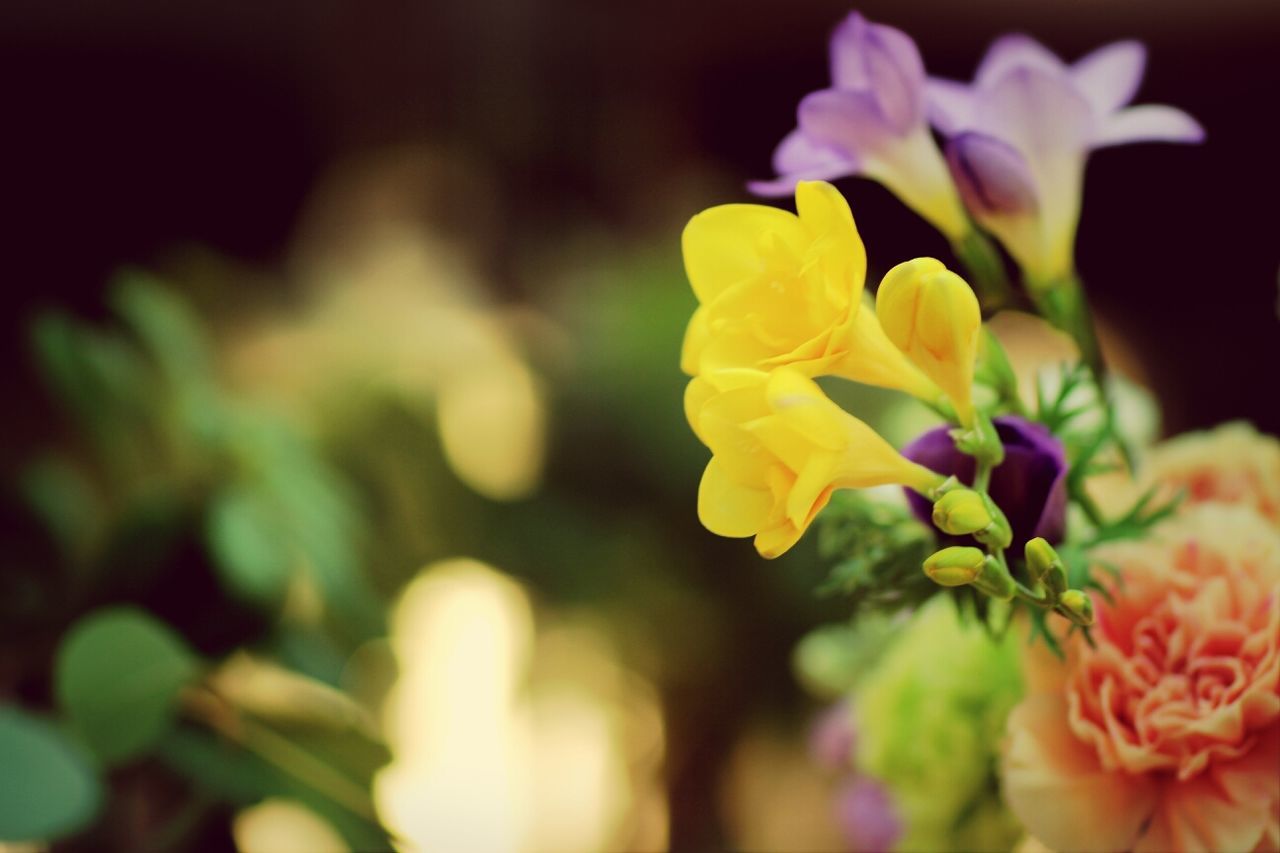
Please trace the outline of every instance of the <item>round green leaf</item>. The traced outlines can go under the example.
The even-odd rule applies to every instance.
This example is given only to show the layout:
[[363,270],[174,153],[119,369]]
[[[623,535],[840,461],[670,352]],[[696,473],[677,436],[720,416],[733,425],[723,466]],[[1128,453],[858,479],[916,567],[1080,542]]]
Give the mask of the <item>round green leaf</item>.
[[59,701],[76,731],[105,763],[116,763],[145,751],[172,726],[178,691],[197,674],[197,661],[179,636],[150,616],[134,608],[117,608],[90,615],[71,629],[59,650],[56,668],[56,688]]
[[207,515],[206,530],[207,540],[222,578],[232,591],[251,601],[269,605],[280,601],[283,597],[294,561],[287,532],[281,530],[275,517],[279,512],[261,494],[243,487],[233,487],[216,496]]
[[102,796],[99,782],[84,755],[53,726],[14,707],[0,706],[0,842],[51,841],[72,833],[86,826],[97,812]]

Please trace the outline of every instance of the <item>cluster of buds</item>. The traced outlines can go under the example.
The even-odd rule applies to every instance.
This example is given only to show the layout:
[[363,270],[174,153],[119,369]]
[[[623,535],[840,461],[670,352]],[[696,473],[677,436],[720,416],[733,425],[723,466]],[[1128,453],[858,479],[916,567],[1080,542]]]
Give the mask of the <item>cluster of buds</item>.
[[955,536],[971,536],[986,549],[970,546],[949,546],[934,553],[922,564],[925,574],[938,585],[950,587],[970,586],[998,600],[1009,601],[1022,591],[1025,597],[1044,607],[1052,609],[1077,625],[1087,628],[1094,620],[1092,601],[1083,591],[1069,588],[1066,568],[1060,556],[1043,536],[1026,542],[1024,553],[1026,568],[1034,589],[1021,588],[1008,569],[1002,553],[1012,544],[1013,534],[1007,518],[987,493],[962,486],[952,477],[934,491],[933,523],[940,531]]
[[1094,623],[1094,614],[1092,601],[1082,590],[1069,588],[1065,566],[1056,551],[1045,539],[1038,537],[1029,541],[1025,547],[1024,554],[1028,571],[1033,580],[1041,587],[1042,593],[1048,600],[1053,609],[1077,625],[1087,627]]

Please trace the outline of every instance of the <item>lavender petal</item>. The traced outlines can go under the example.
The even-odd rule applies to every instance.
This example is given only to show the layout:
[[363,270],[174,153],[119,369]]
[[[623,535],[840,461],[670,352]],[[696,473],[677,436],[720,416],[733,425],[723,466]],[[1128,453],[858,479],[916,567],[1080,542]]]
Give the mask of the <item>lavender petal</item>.
[[1066,66],[1059,57],[1039,42],[1027,35],[1015,33],[999,37],[989,47],[975,75],[975,84],[981,88],[993,85],[1010,71],[1026,68],[1033,68],[1050,73],[1065,74]]
[[1095,148],[1139,142],[1161,141],[1166,142],[1199,143],[1205,139],[1205,130],[1194,118],[1177,108],[1161,105],[1142,105],[1121,110],[1105,119],[1091,140],[1091,147]]
[[1131,101],[1136,94],[1145,70],[1147,54],[1144,45],[1137,41],[1129,40],[1109,44],[1095,50],[1076,62],[1070,70],[1070,75],[1077,87],[1088,100],[1098,114],[1105,115],[1113,112]]

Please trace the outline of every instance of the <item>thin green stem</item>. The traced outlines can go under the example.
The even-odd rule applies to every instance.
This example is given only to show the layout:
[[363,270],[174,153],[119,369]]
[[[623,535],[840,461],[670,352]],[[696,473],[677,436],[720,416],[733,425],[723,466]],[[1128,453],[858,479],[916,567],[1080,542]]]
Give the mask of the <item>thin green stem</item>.
[[994,467],[989,460],[977,459],[974,481],[972,487],[975,491],[986,494],[989,489],[992,472]]
[[356,815],[376,824],[378,819],[375,807],[366,789],[293,742],[268,727],[237,711],[211,690],[204,689],[187,694],[185,707],[192,716],[294,778]]

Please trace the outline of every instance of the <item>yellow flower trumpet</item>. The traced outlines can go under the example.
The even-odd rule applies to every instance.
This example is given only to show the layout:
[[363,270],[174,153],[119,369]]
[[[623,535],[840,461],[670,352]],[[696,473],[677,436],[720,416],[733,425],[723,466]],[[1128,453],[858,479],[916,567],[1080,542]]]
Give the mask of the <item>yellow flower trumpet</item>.
[[723,370],[700,376],[689,382],[685,399],[686,413],[697,436],[714,452],[699,487],[698,508],[700,520],[711,532],[730,537],[755,537],[756,548],[766,559],[781,555],[795,544],[837,488],[859,488],[900,483],[925,494],[942,483],[943,477],[903,457],[871,428],[830,401],[816,383],[794,369],[781,368],[769,373],[752,369]]
[[972,427],[974,420],[972,389],[981,320],[979,305],[973,291],[966,282],[934,258],[919,258],[895,266],[885,276],[877,293],[876,312],[888,339],[948,395],[962,424]]
[[834,375],[907,392],[931,402],[939,397],[939,389],[890,343],[874,313],[861,304],[866,272],[866,253],[846,200],[826,182],[800,182],[796,189],[797,214],[762,205],[734,204],[714,207],[694,216],[683,231],[682,246],[687,275],[700,304],[689,324],[682,353],[682,369],[691,376],[729,368],[752,368],[766,371],[787,365],[808,376]]

